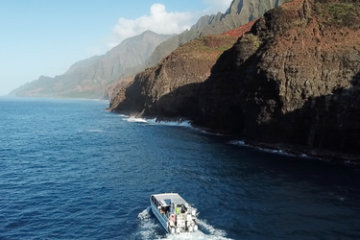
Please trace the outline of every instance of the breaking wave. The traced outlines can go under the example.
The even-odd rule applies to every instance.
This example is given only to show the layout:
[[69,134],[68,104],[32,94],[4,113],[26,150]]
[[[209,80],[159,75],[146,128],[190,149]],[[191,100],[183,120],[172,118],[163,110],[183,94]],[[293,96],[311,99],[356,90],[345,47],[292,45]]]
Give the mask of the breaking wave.
[[122,119],[129,122],[147,123],[147,121],[145,119],[141,118],[130,117],[128,118]]
[[244,141],[239,140],[229,141],[228,144],[230,144],[235,145],[248,147],[260,150],[265,152],[277,154],[284,155],[292,157],[301,157],[308,158],[310,157],[305,154],[297,155],[289,153],[285,151],[272,149],[263,148],[255,146],[250,145],[245,143]]
[[187,127],[191,127],[191,125],[190,121],[159,121],[155,119],[148,119],[147,122],[151,124],[170,126],[176,126]]
[[160,121],[155,118],[151,119],[147,119],[143,118],[133,117],[121,114],[118,116],[122,117],[122,120],[129,122],[142,123],[146,123],[152,125],[174,126],[179,127],[192,127],[190,121],[183,120],[177,121]]

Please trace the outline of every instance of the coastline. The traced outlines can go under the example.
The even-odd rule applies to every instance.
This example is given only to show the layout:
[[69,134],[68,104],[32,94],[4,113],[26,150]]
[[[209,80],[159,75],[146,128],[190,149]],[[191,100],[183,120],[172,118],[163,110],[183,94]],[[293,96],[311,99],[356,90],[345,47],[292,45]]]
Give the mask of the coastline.
[[178,126],[187,127],[205,134],[216,136],[224,136],[233,138],[235,139],[230,141],[230,144],[243,146],[245,147],[254,148],[261,151],[270,153],[304,158],[314,160],[323,161],[332,164],[342,164],[354,166],[360,166],[360,157],[354,154],[343,153],[334,151],[319,149],[311,149],[305,146],[299,146],[282,143],[269,143],[249,141],[240,138],[241,136],[229,133],[223,132],[193,124],[192,120],[179,117],[146,116],[144,116],[140,113],[136,113],[131,114],[124,112],[111,110],[107,108],[106,110],[115,114],[122,115],[128,118],[141,119],[141,122],[146,122],[151,124],[155,124],[171,126]]
[[319,149],[310,149],[304,146],[298,146],[289,144],[279,143],[266,143],[260,142],[242,141],[241,145],[255,148],[263,151],[275,153],[288,155],[289,156],[300,157],[317,160],[324,161],[328,163],[335,164],[343,164],[355,166],[360,166],[360,159],[358,155],[338,152],[334,151]]
[[34,97],[17,96],[9,95],[2,95],[4,96],[0,96],[0,98],[7,99],[19,99],[34,100],[72,100],[89,101],[96,101],[105,102],[109,103],[109,100],[105,99],[97,98],[71,98],[53,97],[40,97],[42,96]]

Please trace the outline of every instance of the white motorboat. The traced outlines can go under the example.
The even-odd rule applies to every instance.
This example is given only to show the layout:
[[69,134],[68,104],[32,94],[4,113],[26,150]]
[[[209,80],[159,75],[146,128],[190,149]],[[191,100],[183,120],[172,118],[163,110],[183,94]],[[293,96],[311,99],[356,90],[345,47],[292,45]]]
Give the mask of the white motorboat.
[[196,209],[190,206],[179,194],[175,193],[166,193],[160,194],[152,195],[150,199],[151,207],[152,211],[159,221],[166,232],[171,234],[185,232],[193,232],[198,230],[197,220],[196,215]]

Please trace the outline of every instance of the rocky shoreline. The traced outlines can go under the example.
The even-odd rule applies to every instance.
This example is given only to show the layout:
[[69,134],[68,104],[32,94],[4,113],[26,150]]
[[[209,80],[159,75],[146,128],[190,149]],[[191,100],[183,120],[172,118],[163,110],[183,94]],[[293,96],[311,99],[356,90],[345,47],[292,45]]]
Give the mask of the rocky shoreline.
[[355,154],[350,154],[342,152],[320,149],[309,148],[302,146],[280,143],[271,143],[251,141],[244,140],[242,135],[226,132],[219,130],[204,127],[204,126],[193,124],[192,119],[186,119],[179,117],[176,118],[172,117],[161,116],[153,115],[142,115],[141,113],[135,114],[129,112],[106,109],[106,110],[117,114],[121,114],[127,116],[135,118],[140,118],[146,120],[155,120],[155,122],[160,123],[164,122],[167,123],[179,123],[188,122],[191,127],[196,130],[205,133],[212,135],[221,136],[225,136],[233,138],[233,142],[242,142],[238,145],[255,148],[261,151],[288,155],[296,157],[303,157],[316,160],[325,161],[329,163],[336,164],[343,164],[355,166],[360,166],[360,159],[359,155]]

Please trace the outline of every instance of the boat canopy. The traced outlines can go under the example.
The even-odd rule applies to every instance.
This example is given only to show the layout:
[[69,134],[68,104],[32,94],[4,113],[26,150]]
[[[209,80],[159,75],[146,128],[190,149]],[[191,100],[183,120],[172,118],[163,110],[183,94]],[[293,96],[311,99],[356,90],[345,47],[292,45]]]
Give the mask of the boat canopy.
[[174,203],[176,205],[183,205],[187,206],[188,204],[179,194],[175,193],[164,193],[166,194],[161,194],[153,195],[153,196],[161,205],[162,206],[168,206],[172,203]]

